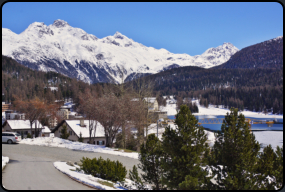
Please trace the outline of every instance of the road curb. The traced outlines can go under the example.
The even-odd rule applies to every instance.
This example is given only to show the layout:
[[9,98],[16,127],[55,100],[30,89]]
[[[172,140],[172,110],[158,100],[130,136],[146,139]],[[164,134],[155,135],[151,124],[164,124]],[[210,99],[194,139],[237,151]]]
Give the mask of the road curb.
[[93,186],[82,182],[76,179],[65,173],[60,171],[59,169],[55,167],[58,171],[64,174],[73,180],[77,182],[87,186],[96,190],[103,190],[98,188],[97,188]]

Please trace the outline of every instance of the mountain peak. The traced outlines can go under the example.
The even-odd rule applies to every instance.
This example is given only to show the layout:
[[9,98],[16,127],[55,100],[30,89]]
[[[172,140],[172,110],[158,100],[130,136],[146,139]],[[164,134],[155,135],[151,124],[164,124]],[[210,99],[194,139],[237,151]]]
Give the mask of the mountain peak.
[[120,32],[117,31],[114,35],[113,37],[119,39],[123,39],[124,38],[124,34],[123,36]]
[[70,26],[67,22],[63,20],[57,19],[57,21],[56,19],[52,25],[58,28],[61,28],[66,26]]

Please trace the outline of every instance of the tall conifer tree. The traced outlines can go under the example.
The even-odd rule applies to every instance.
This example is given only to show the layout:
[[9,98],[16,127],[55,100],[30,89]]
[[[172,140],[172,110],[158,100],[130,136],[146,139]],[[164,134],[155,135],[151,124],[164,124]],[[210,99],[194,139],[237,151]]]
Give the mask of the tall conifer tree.
[[171,129],[169,125],[165,130],[163,137],[162,145],[165,157],[162,166],[164,170],[164,176],[163,180],[169,189],[205,189],[210,178],[206,177],[207,171],[202,169],[201,167],[206,165],[207,161],[207,156],[209,153],[209,147],[207,143],[207,136],[203,128],[198,126],[198,120],[194,116],[186,105],[181,105],[180,111],[176,116],[175,124],[177,125],[176,129]]
[[213,167],[213,172],[215,176],[217,173],[217,183],[219,189],[234,190],[253,189],[257,189],[256,187],[257,182],[254,176],[257,166],[257,157],[260,147],[259,143],[255,140],[255,136],[250,132],[247,121],[245,123],[245,118],[243,114],[238,115],[238,109],[230,108],[230,114],[227,113],[223,122],[221,129],[216,136],[216,140],[212,150],[213,159],[212,163]]

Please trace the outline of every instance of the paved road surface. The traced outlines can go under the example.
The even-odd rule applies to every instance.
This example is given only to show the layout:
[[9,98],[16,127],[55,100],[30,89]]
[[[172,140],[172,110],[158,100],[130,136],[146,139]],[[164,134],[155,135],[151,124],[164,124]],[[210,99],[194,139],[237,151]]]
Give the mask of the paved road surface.
[[61,172],[56,169],[53,165],[53,162],[58,161],[64,161],[79,162],[82,157],[97,158],[101,156],[105,159],[109,158],[111,160],[118,160],[126,166],[127,170],[132,169],[133,165],[137,165],[139,161],[131,158],[100,153],[77,151],[64,148],[50,147],[22,144],[14,144],[10,145],[6,144],[2,144],[2,155],[9,157],[9,161],[2,173],[2,183],[5,188],[9,190],[48,190],[92,190],[92,189],[71,179]]

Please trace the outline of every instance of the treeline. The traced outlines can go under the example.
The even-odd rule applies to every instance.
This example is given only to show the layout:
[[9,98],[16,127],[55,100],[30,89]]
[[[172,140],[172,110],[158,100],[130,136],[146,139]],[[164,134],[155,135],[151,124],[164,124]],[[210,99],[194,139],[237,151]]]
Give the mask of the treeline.
[[256,111],[268,113],[269,112],[273,112],[274,114],[278,113],[279,114],[283,114],[283,86],[277,86],[273,87],[269,86],[259,86],[257,87],[247,87],[235,88],[211,89],[201,92],[200,104],[207,107],[209,103],[215,105],[222,105],[227,108],[234,107],[240,110],[246,109],[252,111]]
[[[103,94],[105,89],[103,88],[108,87],[108,84],[98,84],[90,85],[88,84],[73,78],[73,79],[58,73],[54,72],[45,72],[33,70],[20,64],[16,61],[11,58],[2,55],[2,101],[9,103],[13,101],[13,94],[24,100],[28,100],[37,97],[42,100],[43,99],[51,103],[57,100],[63,100],[71,97],[74,101],[78,101],[79,93],[84,93],[85,88],[90,88],[91,91],[96,90],[96,92],[99,96]],[[48,87],[56,87],[57,90],[52,89]]]
[[245,109],[259,111],[273,111],[275,113],[283,113],[283,69],[265,69],[261,68],[255,69],[204,69],[196,67],[182,67],[146,77],[155,83],[154,91],[164,95],[174,95],[186,98],[186,97],[201,99],[201,104],[207,106],[208,104],[223,105],[229,108],[234,107],[238,108],[241,110]]

